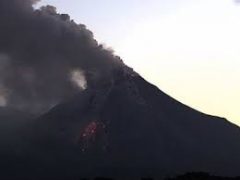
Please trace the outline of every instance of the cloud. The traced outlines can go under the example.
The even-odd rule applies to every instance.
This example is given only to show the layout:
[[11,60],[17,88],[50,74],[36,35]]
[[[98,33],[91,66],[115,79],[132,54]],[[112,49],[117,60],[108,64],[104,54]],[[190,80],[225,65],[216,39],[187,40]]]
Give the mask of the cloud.
[[5,68],[0,68],[0,88],[8,91],[7,105],[12,107],[35,112],[40,112],[45,110],[65,99],[77,93],[88,84],[89,88],[93,84],[97,83],[99,79],[109,81],[113,70],[122,66],[120,58],[113,55],[111,51],[107,50],[94,39],[92,32],[87,29],[85,25],[81,24],[77,24],[66,14],[58,14],[55,7],[51,6],[45,6],[35,11],[32,6],[37,0],[0,0],[0,51],[1,67],[3,63]]
[[234,0],[235,3],[238,4],[240,3],[240,0]]

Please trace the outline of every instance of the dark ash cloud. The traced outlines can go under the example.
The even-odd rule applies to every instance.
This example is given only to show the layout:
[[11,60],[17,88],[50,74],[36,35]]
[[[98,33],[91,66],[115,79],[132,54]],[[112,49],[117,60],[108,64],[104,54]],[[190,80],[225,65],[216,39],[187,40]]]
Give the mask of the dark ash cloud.
[[[105,80],[108,81],[113,70],[123,65],[119,57],[114,56],[111,51],[107,50],[94,39],[92,32],[87,29],[85,25],[81,24],[77,24],[66,14],[58,14],[55,7],[51,6],[46,6],[34,11],[32,6],[38,0],[0,0],[0,83],[0,95],[2,103],[6,100],[8,106],[33,111],[42,111],[47,109],[53,105],[71,96],[79,91],[79,81],[84,80],[84,77],[79,77],[85,75],[87,80],[88,86],[91,86],[99,81]],[[80,79],[74,80],[73,74]]]

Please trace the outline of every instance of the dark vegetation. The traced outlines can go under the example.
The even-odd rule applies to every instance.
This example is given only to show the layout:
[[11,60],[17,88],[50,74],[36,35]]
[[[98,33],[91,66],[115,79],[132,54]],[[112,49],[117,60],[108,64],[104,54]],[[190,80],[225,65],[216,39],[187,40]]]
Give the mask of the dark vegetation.
[[187,173],[183,175],[178,176],[174,178],[166,178],[166,180],[240,180],[240,177],[228,177],[214,176],[207,173],[200,172],[198,173]]

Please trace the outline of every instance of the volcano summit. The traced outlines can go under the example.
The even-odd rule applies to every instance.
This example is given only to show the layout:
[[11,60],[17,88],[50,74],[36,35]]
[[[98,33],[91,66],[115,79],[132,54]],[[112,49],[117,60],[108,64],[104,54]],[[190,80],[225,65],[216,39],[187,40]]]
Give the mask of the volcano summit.
[[175,100],[144,80],[140,75],[130,71],[122,71],[115,74],[115,78],[112,83],[84,90],[73,98],[64,103],[58,105],[45,114],[25,124],[23,136],[16,142],[22,142],[21,146],[14,149],[7,157],[11,157],[11,161],[6,160],[10,172],[15,172],[20,177],[32,177],[45,178],[49,177],[64,178],[107,176],[112,177],[162,177],[168,175],[195,171],[212,173],[216,175],[233,176],[239,175],[240,151],[240,129],[225,119],[211,116],[201,113],[186,106]]

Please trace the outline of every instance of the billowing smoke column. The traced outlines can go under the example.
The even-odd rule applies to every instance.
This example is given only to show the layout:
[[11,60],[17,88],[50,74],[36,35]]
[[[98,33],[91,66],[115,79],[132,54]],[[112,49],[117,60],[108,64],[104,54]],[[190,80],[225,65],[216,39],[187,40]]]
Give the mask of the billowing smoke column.
[[4,105],[34,112],[39,112],[43,111],[78,92],[81,88],[85,88],[103,80],[110,81],[111,74],[113,70],[122,66],[121,60],[117,57],[97,43],[92,34],[84,25],[75,23],[67,14],[58,14],[55,7],[46,6],[34,11],[32,6],[38,0],[0,0],[0,105]]

